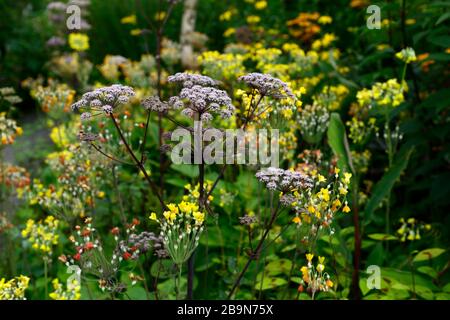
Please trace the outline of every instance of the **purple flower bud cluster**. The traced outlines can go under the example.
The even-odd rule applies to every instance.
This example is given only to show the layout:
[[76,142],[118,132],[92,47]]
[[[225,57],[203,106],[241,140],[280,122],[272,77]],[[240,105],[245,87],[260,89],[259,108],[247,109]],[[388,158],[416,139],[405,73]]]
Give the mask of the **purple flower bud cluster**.
[[[85,109],[99,111],[109,115],[114,111],[114,109],[120,105],[128,103],[131,97],[135,95],[134,90],[130,87],[117,84],[107,87],[100,88],[83,94],[82,98],[71,106],[73,111],[77,111],[81,109]],[[89,119],[92,115],[88,112],[86,112],[81,115],[81,119]]]
[[264,183],[269,190],[277,190],[283,192],[290,192],[300,188],[303,189],[313,188],[313,181],[307,176],[299,172],[277,168],[270,167],[260,171],[256,173],[256,177],[259,181]]
[[52,36],[46,43],[47,46],[50,47],[56,47],[65,45],[66,41],[62,38],[57,36]]
[[160,113],[166,113],[169,109],[169,104],[166,102],[161,101],[159,97],[157,96],[151,96],[141,101],[141,103],[144,108],[144,109]]
[[278,99],[283,99],[289,97],[295,100],[295,96],[290,89],[286,83],[277,78],[275,78],[268,74],[254,73],[250,73],[246,75],[239,77],[238,80],[245,82],[249,86],[254,89],[258,90],[261,95],[268,96]]
[[197,85],[205,87],[211,87],[217,86],[218,82],[207,76],[197,74],[183,73],[177,73],[174,75],[172,75],[168,77],[168,82],[176,83],[180,83],[183,87],[187,88],[191,88],[195,85]]
[[188,117],[193,118],[197,115],[201,115],[201,120],[206,122],[212,120],[212,113],[217,114],[224,119],[230,118],[236,108],[232,104],[232,100],[225,91],[210,87],[203,87],[199,85],[193,85],[195,86],[183,88],[179,95],[181,99],[187,100],[185,107],[181,112]]
[[[168,256],[168,255],[164,248],[161,237],[157,236],[152,232],[143,231],[143,232],[136,234],[131,234],[127,241],[123,240],[119,242],[119,250],[122,252],[128,252],[132,251],[131,259],[136,259],[142,254],[148,252],[152,247],[154,250],[156,255],[163,258]],[[135,250],[130,250],[132,248]]]
[[255,216],[245,215],[243,217],[239,217],[240,224],[249,226],[250,225],[253,223],[255,223],[257,220]]

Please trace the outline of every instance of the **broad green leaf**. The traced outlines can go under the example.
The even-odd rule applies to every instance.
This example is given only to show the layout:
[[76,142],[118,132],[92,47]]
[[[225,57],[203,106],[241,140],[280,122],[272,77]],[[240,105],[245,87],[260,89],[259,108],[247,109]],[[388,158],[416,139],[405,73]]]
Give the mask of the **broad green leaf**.
[[427,266],[420,266],[422,267],[418,267],[417,270],[419,272],[427,275],[434,279],[435,278],[439,275],[438,274],[436,270],[431,267]]
[[[133,300],[147,300],[147,296],[146,292],[144,288],[137,286],[136,286],[129,288],[127,291],[127,295]],[[151,295],[148,296],[151,297]]]
[[291,270],[292,266],[292,262],[290,260],[286,259],[278,259],[268,263],[265,268],[266,275],[273,275],[271,276],[282,274],[289,274]]
[[395,183],[400,177],[402,173],[406,168],[408,164],[409,159],[413,149],[411,148],[395,161],[393,165],[383,176],[379,182],[374,186],[372,194],[366,205],[364,212],[366,220],[366,223],[369,223],[372,219],[374,211],[377,209],[385,198],[391,191]]
[[329,127],[327,132],[328,142],[333,152],[338,158],[338,166],[341,170],[350,171],[354,173],[354,171],[347,139],[345,131],[345,127],[338,113],[332,113],[330,117]]
[[396,240],[398,239],[394,236],[389,234],[375,233],[376,234],[372,234],[368,235],[368,237],[375,240],[386,241],[392,240]]
[[196,178],[198,175],[199,171],[198,166],[194,165],[182,164],[176,164],[178,165],[172,164],[170,168],[180,173],[185,176],[189,177],[190,178]]
[[271,277],[265,276],[261,284],[261,281],[258,281],[255,285],[255,289],[258,290],[265,290],[277,288],[277,287],[285,285],[287,282],[285,279],[276,277]]
[[434,298],[433,292],[428,288],[423,286],[416,286],[415,289],[415,293],[422,298],[428,300],[433,300]]
[[446,251],[446,250],[439,248],[431,248],[419,252],[414,258],[413,260],[414,262],[418,262],[430,260],[435,258],[439,256]]

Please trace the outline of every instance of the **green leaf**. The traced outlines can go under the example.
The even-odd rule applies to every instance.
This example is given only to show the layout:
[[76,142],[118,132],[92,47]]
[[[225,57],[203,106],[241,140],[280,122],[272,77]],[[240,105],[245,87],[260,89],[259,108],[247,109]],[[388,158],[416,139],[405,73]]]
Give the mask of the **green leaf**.
[[145,289],[141,287],[135,286],[136,287],[131,287],[131,288],[127,290],[127,293],[131,300],[147,300],[147,297]]
[[194,165],[182,164],[177,164],[179,165],[172,164],[170,168],[180,173],[185,176],[189,177],[190,178],[196,178],[198,175],[198,167]]
[[338,166],[341,170],[350,171],[354,174],[354,170],[349,149],[348,142],[345,131],[345,127],[338,113],[332,113],[330,117],[329,127],[327,132],[328,142],[333,152],[338,158]]
[[450,12],[447,12],[445,13],[439,17],[439,18],[436,22],[435,24],[436,26],[440,24],[449,18],[450,18]]
[[377,234],[372,234],[368,235],[368,237],[375,240],[386,241],[392,240],[396,240],[398,239],[394,236],[389,234],[375,233]]
[[417,270],[419,272],[429,276],[434,279],[437,278],[438,274],[436,270],[435,271],[432,267],[426,266],[420,266],[422,267],[418,267]]
[[272,276],[282,274],[289,274],[292,267],[292,263],[290,260],[286,259],[278,259],[268,263],[265,268],[266,274],[267,275]]
[[366,224],[373,220],[373,213],[380,205],[385,198],[391,191],[395,183],[400,177],[401,173],[406,169],[411,154],[413,150],[411,147],[409,150],[403,153],[403,156],[400,156],[390,169],[386,172],[378,183],[374,186],[372,195],[368,201],[365,208],[364,212],[366,220]]
[[255,285],[255,289],[258,290],[264,290],[273,289],[277,287],[285,285],[287,282],[285,279],[276,277],[269,277],[265,276],[263,280],[261,285],[261,281],[258,281]]
[[435,258],[439,256],[446,251],[446,250],[439,248],[431,248],[419,252],[414,258],[413,260],[414,262],[418,262],[430,260]]

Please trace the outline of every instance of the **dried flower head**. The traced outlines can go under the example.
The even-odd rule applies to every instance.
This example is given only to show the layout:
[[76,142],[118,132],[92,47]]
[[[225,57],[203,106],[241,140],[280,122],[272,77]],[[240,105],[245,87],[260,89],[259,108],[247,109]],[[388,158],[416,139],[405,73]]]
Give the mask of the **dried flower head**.
[[250,73],[246,75],[239,77],[238,80],[246,83],[250,87],[259,91],[261,95],[265,96],[269,96],[278,99],[282,99],[288,97],[295,99],[295,95],[293,94],[291,90],[286,83],[277,78],[275,78],[268,74],[254,73]]

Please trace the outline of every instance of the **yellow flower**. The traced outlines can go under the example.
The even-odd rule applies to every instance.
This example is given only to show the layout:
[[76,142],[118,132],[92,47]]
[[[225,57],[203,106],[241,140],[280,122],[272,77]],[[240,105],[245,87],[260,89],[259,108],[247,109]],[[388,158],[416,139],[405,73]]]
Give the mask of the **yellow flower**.
[[300,224],[301,223],[301,219],[297,216],[293,218],[292,221],[292,222],[296,224]]
[[137,22],[137,20],[136,15],[131,15],[123,17],[120,21],[122,24],[136,24]]
[[320,264],[323,264],[325,259],[325,257],[321,256],[319,256],[318,259]]
[[229,37],[234,34],[236,30],[234,29],[236,28],[227,28],[229,29],[225,30],[224,34],[223,32],[224,37]]
[[169,211],[164,211],[163,215],[165,218],[169,223],[173,223],[173,219],[174,221],[176,217],[176,214],[173,212]]
[[334,284],[333,283],[329,278],[326,282],[327,287],[332,288]]
[[78,33],[73,33],[69,34],[69,45],[73,50],[80,51],[85,51],[89,49],[89,38],[86,34]]
[[342,187],[339,188],[339,192],[341,195],[345,195],[349,192],[348,191],[346,188]]
[[332,18],[329,16],[321,16],[317,21],[319,22],[317,23],[324,25],[324,24],[328,24],[332,23]]
[[259,16],[251,15],[246,18],[247,23],[250,24],[256,24],[260,22],[261,18]]
[[193,213],[193,217],[197,224],[202,224],[204,221],[204,213],[197,211]]
[[130,34],[133,36],[137,36],[141,35],[142,31],[141,29],[134,29],[130,31]]
[[227,11],[226,11],[219,16],[219,20],[222,21],[227,21],[231,20],[233,13],[233,11],[229,10]]
[[318,177],[318,181],[319,183],[327,181],[326,180],[326,179],[323,175],[319,174]]
[[155,212],[152,212],[149,217],[149,219],[154,221],[158,221],[157,216]]
[[314,256],[314,254],[309,253],[307,254],[306,255],[306,259],[310,262],[311,262]]
[[345,172],[344,174],[344,178],[341,180],[346,184],[350,184],[350,180],[352,176],[352,174],[350,173]]
[[101,199],[105,197],[105,192],[103,191],[98,191],[97,193],[97,197]]
[[167,205],[167,207],[170,211],[171,212],[177,214],[179,213],[179,210],[176,204],[171,203]]
[[351,211],[350,207],[346,204],[343,208],[342,211],[345,213],[347,213]]
[[316,268],[318,270],[316,271],[322,272],[324,269],[325,268],[323,264],[319,263]]
[[18,135],[22,135],[23,133],[23,129],[20,127],[16,127],[16,132]]
[[327,202],[331,199],[330,198],[329,190],[325,188],[321,188],[320,193],[324,201]]
[[162,12],[159,12],[155,14],[155,18],[157,21],[161,21],[164,20],[165,16],[166,18],[166,12],[164,11],[160,11]]
[[414,49],[409,47],[403,49],[395,55],[396,57],[397,58],[403,61],[407,64],[417,60]]
[[262,10],[266,8],[267,6],[267,1],[257,1],[255,4],[255,8],[258,10]]

